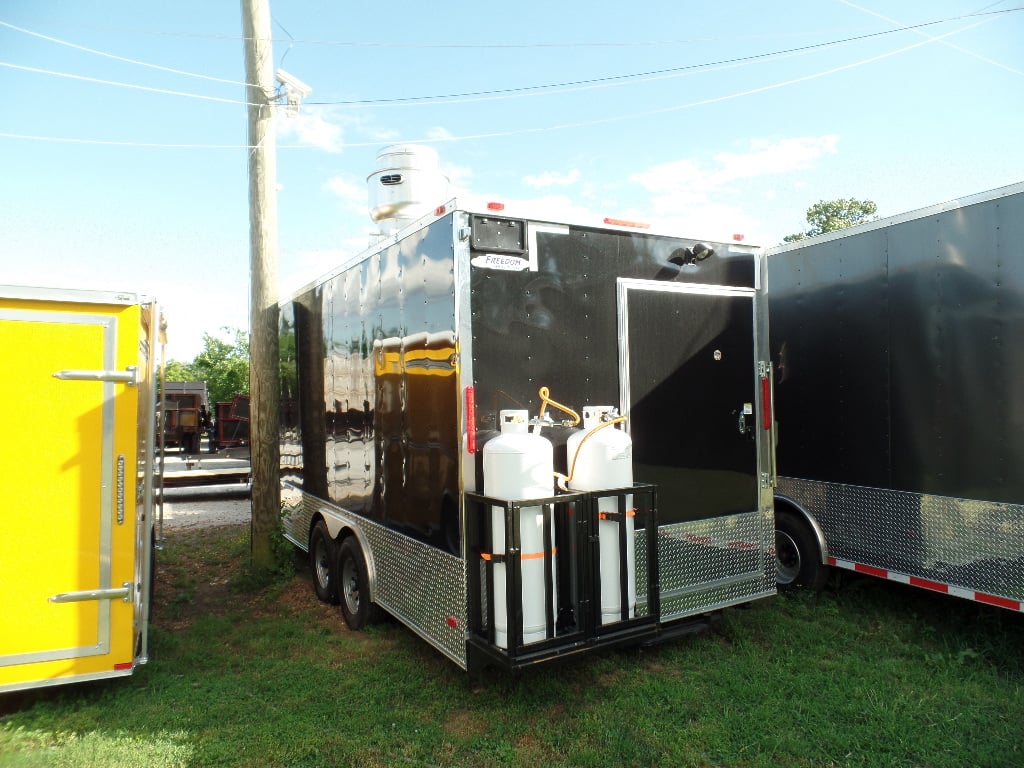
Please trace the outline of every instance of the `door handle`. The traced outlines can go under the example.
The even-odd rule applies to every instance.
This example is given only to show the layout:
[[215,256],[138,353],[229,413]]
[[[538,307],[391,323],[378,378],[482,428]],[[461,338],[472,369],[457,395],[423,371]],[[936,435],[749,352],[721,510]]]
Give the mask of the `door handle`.
[[124,582],[121,588],[100,589],[61,593],[48,598],[49,602],[58,603],[64,603],[122,599],[126,604],[131,602],[133,584],[129,582]]

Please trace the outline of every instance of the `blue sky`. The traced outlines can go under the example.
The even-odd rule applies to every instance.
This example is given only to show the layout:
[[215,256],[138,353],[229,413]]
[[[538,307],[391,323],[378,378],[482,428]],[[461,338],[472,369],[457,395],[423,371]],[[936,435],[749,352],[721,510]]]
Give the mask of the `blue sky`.
[[[684,236],[711,238],[743,233],[747,243],[772,245],[805,226],[805,209],[817,200],[850,197],[874,200],[883,217],[1024,180],[1024,12],[1021,0],[836,0],[653,2],[620,5],[568,2],[370,4],[335,0],[271,0],[275,63],[314,88],[297,117],[278,117],[279,276],[284,295],[366,247],[371,231],[365,182],[379,149],[391,143],[429,141],[438,151],[454,196],[471,201],[498,199],[558,218],[595,222],[606,216],[644,221]],[[137,291],[160,299],[169,323],[169,357],[189,361],[201,348],[202,333],[247,326],[249,252],[244,67],[240,2],[184,0],[168,3],[110,0],[3,0],[0,4],[0,158],[0,283]]]

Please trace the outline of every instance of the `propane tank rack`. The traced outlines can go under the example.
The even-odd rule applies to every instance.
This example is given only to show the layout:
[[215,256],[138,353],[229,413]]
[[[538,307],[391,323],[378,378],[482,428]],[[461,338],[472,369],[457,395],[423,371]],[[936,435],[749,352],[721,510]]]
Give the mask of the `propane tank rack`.
[[[627,488],[561,493],[551,497],[520,500],[503,499],[465,492],[468,552],[467,585],[470,669],[494,666],[509,670],[560,657],[568,657],[593,647],[645,643],[659,635],[659,586],[657,544],[656,486],[637,483]],[[618,620],[601,623],[601,545],[598,526],[600,521],[617,523],[618,543],[617,585],[620,610]],[[524,631],[524,561],[542,560],[542,589],[531,596],[544,604],[543,638],[529,639]],[[520,533],[523,511],[538,509],[544,535],[543,553],[522,553]],[[495,509],[504,523],[503,552],[493,552]],[[643,573],[635,573],[635,602],[630,603],[631,567],[640,562]],[[601,501],[611,499],[617,512],[609,512]],[[627,535],[627,519],[633,522],[632,542]]]

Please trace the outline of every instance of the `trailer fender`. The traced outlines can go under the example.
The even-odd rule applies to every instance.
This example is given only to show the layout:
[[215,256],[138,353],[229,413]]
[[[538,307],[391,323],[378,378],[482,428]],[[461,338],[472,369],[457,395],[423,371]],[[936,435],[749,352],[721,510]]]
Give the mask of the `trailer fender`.
[[823,531],[815,519],[795,500],[780,494],[775,495],[776,543],[776,555],[778,566],[778,588],[785,589],[800,585],[820,589],[825,585],[830,571],[828,564],[828,547]]

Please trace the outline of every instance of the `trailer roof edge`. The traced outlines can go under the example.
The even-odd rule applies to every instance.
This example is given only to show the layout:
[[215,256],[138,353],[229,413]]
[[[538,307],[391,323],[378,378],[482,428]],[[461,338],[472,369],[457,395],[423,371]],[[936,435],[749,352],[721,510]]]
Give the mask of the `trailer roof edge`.
[[291,301],[344,272],[352,266],[359,263],[372,253],[382,250],[393,245],[414,232],[455,211],[476,215],[523,220],[545,224],[564,224],[575,227],[640,234],[655,237],[676,238],[698,242],[705,241],[727,246],[729,253],[750,255],[760,259],[765,255],[765,246],[733,240],[699,237],[661,228],[637,230],[622,224],[613,224],[577,219],[557,219],[538,216],[536,211],[524,210],[512,203],[506,210],[486,210],[476,205],[467,205],[452,197],[436,209],[395,232],[380,236],[378,240],[357,253],[344,258],[338,265],[295,288],[282,291],[279,297],[280,305]]
[[9,299],[30,300],[116,305],[132,305],[145,303],[137,293],[83,289],[12,285],[0,285],[0,297]]
[[944,212],[982,203],[1024,192],[1024,181],[962,197],[956,198],[921,208],[883,218],[798,241],[765,248],[763,252],[766,257],[812,245],[824,243],[844,237],[914,220]]

